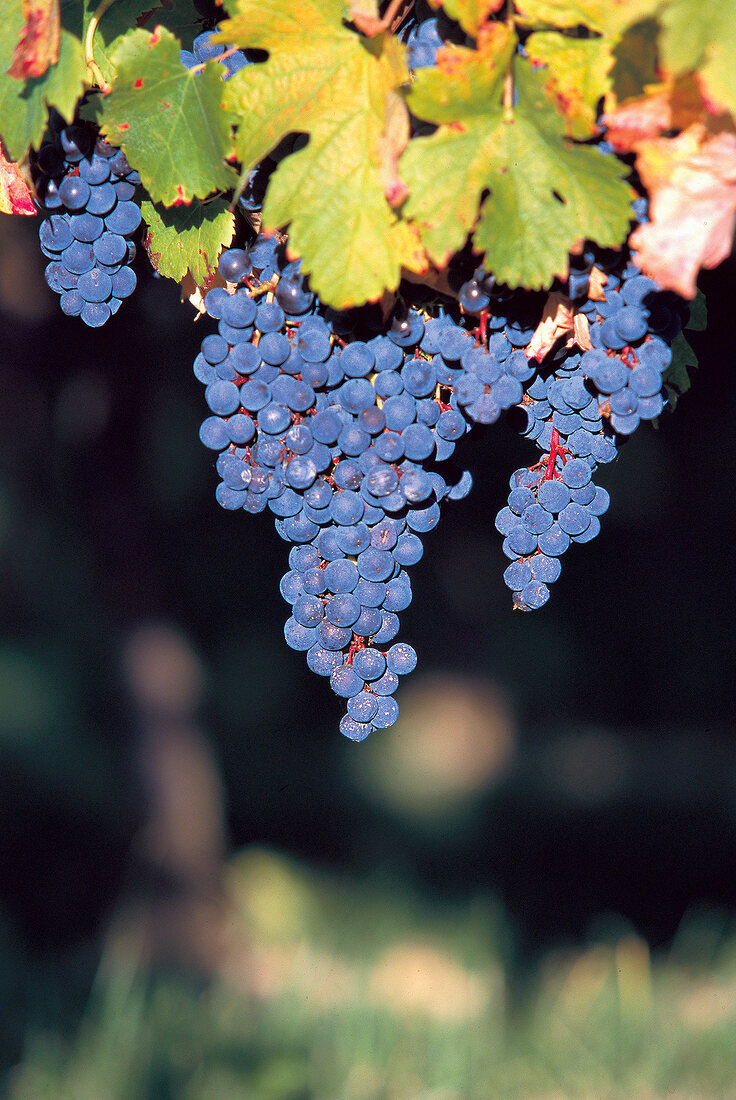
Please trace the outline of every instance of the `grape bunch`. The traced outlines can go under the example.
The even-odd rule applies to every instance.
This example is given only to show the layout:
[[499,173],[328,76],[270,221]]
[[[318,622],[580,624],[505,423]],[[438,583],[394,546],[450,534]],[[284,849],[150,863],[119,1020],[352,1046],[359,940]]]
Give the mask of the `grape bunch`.
[[41,146],[38,156],[39,179],[36,188],[43,215],[39,231],[40,248],[49,261],[45,273],[47,285],[60,296],[60,307],[65,314],[80,317],[89,327],[101,327],[136,287],[136,277],[131,265],[136,250],[132,238],[142,219],[135,196],[140,177],[129,165],[123,153],[82,125],[65,126],[57,115],[52,120],[54,135]]
[[662,293],[625,258],[584,253],[570,277],[565,298],[580,317],[576,338],[554,347],[539,363],[529,349],[541,315],[540,296],[503,287],[481,268],[451,273],[458,298],[399,306],[387,322],[376,306],[340,314],[322,305],[276,238],[259,235],[248,249],[230,249],[220,257],[219,274],[224,284],[206,292],[205,309],[218,328],[204,337],[194,367],[211,413],[201,425],[201,442],[217,453],[217,500],[225,509],[273,513],[278,534],[292,546],[280,591],[292,609],[284,630],[288,645],[305,653],[310,670],[329,678],[333,691],[348,702],[339,729],[355,741],[394,723],[399,711],[393,698],[400,676],[413,670],[418,659],[412,646],[397,639],[400,614],[412,601],[409,571],[423,556],[422,537],[438,523],[442,502],[465,497],[473,480],[452,461],[457,442],[473,428],[489,425],[506,413],[538,448],[539,460],[513,474],[508,503],[495,520],[510,562],[503,575],[518,609],[541,608],[560,572],[560,556],[572,542],[589,542],[598,532],[610,498],[592,479],[598,465],[609,462],[640,419],[653,419],[663,409],[663,374],[670,356],[668,344],[683,322],[682,302]]
[[619,446],[643,420],[653,420],[663,411],[665,400],[664,374],[672,359],[670,344],[683,325],[687,306],[672,293],[664,293],[624,257],[614,255],[598,262],[596,288],[591,291],[591,276],[597,260],[593,250],[584,253],[569,279],[569,296],[587,322],[588,346],[584,349],[561,347],[552,357],[551,371],[539,374],[528,388],[520,408],[523,434],[535,440],[541,454],[535,463],[513,473],[507,505],[496,517],[496,527],[504,537],[503,552],[512,560],[503,577],[513,594],[514,606],[524,611],[539,608],[549,599],[549,585],[561,574],[560,557],[572,543],[590,542],[600,531],[600,517],[609,507],[609,494],[592,480],[598,466],[614,460]]
[[213,44],[211,40],[216,31],[205,31],[197,36],[193,42],[192,51],[180,50],[180,60],[187,68],[192,69],[204,64],[209,61],[218,60],[224,69],[223,80],[227,80],[236,72],[250,63],[243,51],[220,44]]
[[471,477],[450,463],[457,441],[470,427],[449,389],[450,372],[417,349],[430,338],[422,315],[414,309],[399,314],[385,334],[371,329],[370,318],[323,311],[294,263],[287,263],[274,239],[260,236],[248,252],[232,249],[222,255],[218,269],[228,285],[211,289],[205,297],[206,312],[218,321],[218,331],[205,336],[194,367],[212,414],[202,424],[200,438],[219,453],[217,499],[224,508],[273,513],[278,533],[293,546],[280,590],[293,610],[284,628],[287,644],[306,653],[310,669],[329,678],[334,692],[348,701],[340,731],[357,741],[394,723],[399,711],[393,697],[401,675],[413,671],[417,655],[409,644],[394,641],[399,629],[398,615],[413,598],[407,570],[423,556],[422,536],[437,525],[441,501],[466,495]]

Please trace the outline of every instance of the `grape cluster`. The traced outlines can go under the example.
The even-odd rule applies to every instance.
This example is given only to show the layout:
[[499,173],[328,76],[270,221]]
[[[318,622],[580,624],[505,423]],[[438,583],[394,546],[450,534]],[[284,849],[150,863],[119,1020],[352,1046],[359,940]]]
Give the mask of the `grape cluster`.
[[437,50],[445,44],[438,30],[438,18],[432,17],[412,25],[406,37],[407,53],[407,60],[410,68],[414,70],[435,66]]
[[398,315],[386,334],[362,330],[356,318],[321,309],[295,264],[286,262],[274,239],[259,237],[248,253],[233,248],[221,256],[219,269],[228,286],[211,289],[205,297],[206,312],[218,321],[218,332],[205,336],[194,367],[212,414],[202,424],[200,436],[205,445],[219,452],[217,499],[224,508],[258,512],[268,509],[275,515],[277,532],[293,546],[280,590],[293,609],[284,629],[289,646],[306,652],[310,669],[329,678],[334,692],[348,701],[340,731],[355,740],[394,723],[399,711],[393,698],[399,676],[413,670],[417,656],[409,644],[394,641],[399,629],[398,615],[412,600],[408,569],[422,557],[422,536],[438,523],[441,500],[462,498],[470,488],[470,476],[449,464],[457,441],[470,427],[450,388],[465,340],[444,357],[422,350],[436,341],[445,345],[448,325],[425,320],[416,309]]
[[136,276],[130,265],[135,255],[135,245],[131,239],[142,219],[135,195],[140,176],[131,169],[124,154],[86,127],[79,125],[66,126],[56,117],[56,134],[39,149],[38,165],[41,175],[36,190],[44,215],[39,231],[40,249],[49,260],[45,274],[47,285],[59,295],[61,308],[66,315],[79,316],[88,326],[98,327],[104,324],[136,287]]
[[623,257],[586,253],[578,259],[564,292],[579,316],[575,339],[554,347],[539,364],[529,348],[540,318],[542,297],[501,287],[482,269],[453,275],[458,302],[399,308],[388,324],[374,307],[342,314],[323,307],[276,239],[261,234],[247,251],[233,248],[220,257],[219,273],[224,283],[205,294],[205,307],[218,329],[204,337],[194,368],[211,411],[199,433],[204,444],[219,453],[217,499],[224,508],[273,513],[279,535],[293,546],[280,591],[293,610],[285,626],[285,638],[348,704],[339,729],[355,741],[392,724],[399,713],[393,697],[399,676],[414,669],[417,655],[410,645],[396,641],[400,614],[412,600],[408,570],[422,558],[422,536],[437,524],[442,501],[462,498],[470,490],[471,476],[451,463],[457,441],[475,426],[492,424],[505,412],[538,447],[539,460],[513,474],[509,499],[495,521],[510,563],[503,574],[518,609],[530,610],[544,605],[568,545],[594,539],[609,503],[608,493],[592,481],[595,470],[615,457],[619,444],[641,419],[653,419],[663,408],[663,373],[670,357],[668,344],[682,323],[683,303],[661,292]]
[[243,51],[220,44],[213,44],[211,39],[218,32],[208,31],[200,34],[194,39],[192,51],[180,50],[180,61],[190,70],[213,60],[219,60],[224,69],[223,80],[227,80],[236,72],[250,63]]
[[[560,557],[573,542],[589,542],[600,532],[600,517],[609,507],[609,494],[592,480],[598,466],[615,459],[619,445],[643,420],[652,420],[662,412],[665,399],[664,373],[671,360],[670,344],[682,326],[686,306],[674,294],[661,292],[653,281],[643,276],[633,263],[617,255],[598,258],[591,249],[580,258],[570,276],[568,293],[587,322],[588,338],[586,349],[562,347],[552,355],[551,371],[539,374],[527,389],[518,412],[522,434],[534,439],[541,453],[537,462],[512,475],[507,506],[498,513],[495,526],[504,537],[503,551],[512,560],[503,577],[513,594],[514,606],[525,611],[541,607],[549,597],[549,586],[560,574]],[[590,284],[595,267],[595,288]]]

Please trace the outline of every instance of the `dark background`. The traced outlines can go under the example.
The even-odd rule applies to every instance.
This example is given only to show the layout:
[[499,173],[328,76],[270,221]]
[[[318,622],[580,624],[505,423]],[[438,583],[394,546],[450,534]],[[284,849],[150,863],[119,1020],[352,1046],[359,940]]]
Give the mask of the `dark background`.
[[[581,937],[606,914],[619,914],[655,947],[668,944],[685,913],[703,905],[736,908],[736,767],[733,546],[736,538],[731,339],[735,274],[733,263],[701,277],[710,313],[708,331],[690,336],[701,362],[690,391],[657,430],[644,424],[599,477],[613,498],[598,540],[568,552],[549,604],[529,616],[514,612],[501,576],[505,563],[493,524],[514,468],[531,460],[532,446],[501,423],[458,450],[476,479],[468,499],[448,506],[412,576],[414,603],[402,616],[402,636],[419,650],[420,667],[400,690],[401,724],[359,746],[337,733],[341,704],[282,639],[286,607],[277,589],[289,553],[268,517],[226,513],[215,503],[213,457],[196,438],[205,403],[191,367],[207,322],[197,325],[175,286],[141,271],[138,294],[99,332],[62,316],[45,284],[32,221],[2,219],[0,226],[0,375],[0,920],[31,961],[94,945],[121,896],[142,874],[135,852],[150,806],[140,760],[142,702],[125,664],[126,645],[150,624],[166,624],[192,674],[206,685],[195,725],[222,779],[229,849],[259,841],[358,876],[379,872],[453,899],[487,889],[500,898],[518,935],[520,965],[548,946]],[[464,732],[457,751],[452,721],[439,730],[422,720],[450,693]],[[440,762],[432,778],[423,769],[428,751]]]

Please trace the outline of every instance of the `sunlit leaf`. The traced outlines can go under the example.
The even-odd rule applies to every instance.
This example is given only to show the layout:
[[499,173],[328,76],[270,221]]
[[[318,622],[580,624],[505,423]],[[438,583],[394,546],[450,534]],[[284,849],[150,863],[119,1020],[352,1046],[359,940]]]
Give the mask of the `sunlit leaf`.
[[663,29],[660,39],[660,45],[663,68],[672,76],[696,70],[706,96],[714,107],[727,110],[736,116],[736,12],[732,3],[721,0],[671,0],[662,10],[660,17]]
[[597,105],[610,87],[609,75],[614,63],[609,43],[603,38],[580,39],[569,37],[553,32],[539,32],[531,35],[526,44],[528,54],[531,60],[547,68],[546,89],[560,112],[565,117],[567,134],[578,139],[585,139],[597,133]]
[[190,202],[194,197],[204,198],[215,190],[226,190],[234,184],[235,173],[224,161],[230,151],[230,118],[221,105],[223,85],[218,64],[208,63],[200,73],[190,72],[179,60],[179,41],[166,28],[159,27],[151,34],[138,28],[121,38],[110,59],[118,74],[112,93],[98,99],[94,108],[101,130],[111,143],[123,148],[131,164],[139,171],[144,185],[153,199],[167,205]]
[[458,22],[466,33],[472,37],[477,37],[478,31],[488,20],[491,15],[497,12],[503,7],[505,0],[430,0],[431,5],[436,8],[442,7],[449,16]]
[[555,111],[544,93],[544,75],[519,58],[514,62],[515,106],[503,108],[502,91],[513,41],[503,25],[495,24],[478,52],[453,47],[439,51],[436,69],[418,72],[409,107],[420,117],[441,125],[433,135],[413,141],[401,161],[402,173],[411,191],[404,213],[416,222],[430,258],[442,267],[473,230],[475,248],[486,253],[486,264],[498,279],[513,286],[543,287],[568,272],[568,251],[586,237],[608,248],[621,244],[627,234],[633,191],[621,180],[627,169],[613,157],[602,156],[596,149],[571,143],[564,136],[564,119]]
[[197,286],[202,286],[216,272],[218,255],[223,248],[230,244],[234,231],[234,218],[225,199],[216,199],[210,202],[167,209],[147,201],[142,204],[142,216],[148,227],[144,243],[154,268],[161,274],[180,282],[189,271]]
[[695,280],[699,269],[716,267],[731,251],[736,220],[736,133],[731,129],[711,131],[698,122],[674,138],[654,138],[640,142],[637,148],[637,169],[649,195],[649,222],[638,227],[630,239],[635,261],[645,273],[656,279],[665,288],[675,290],[685,298],[693,298],[696,292]]
[[402,266],[421,271],[427,266],[415,232],[399,221],[391,205],[402,200],[404,190],[394,170],[408,133],[400,88],[408,80],[403,46],[390,36],[364,40],[342,24],[343,0],[275,0],[265,8],[261,0],[239,0],[234,18],[221,25],[221,40],[268,51],[268,61],[241,69],[226,85],[225,100],[240,120],[235,147],[245,170],[254,166],[290,132],[308,133],[308,145],[283,160],[271,179],[262,214],[264,228],[289,227],[289,251],[302,259],[314,289],[329,303],[343,307],[379,298],[385,289],[397,288]]

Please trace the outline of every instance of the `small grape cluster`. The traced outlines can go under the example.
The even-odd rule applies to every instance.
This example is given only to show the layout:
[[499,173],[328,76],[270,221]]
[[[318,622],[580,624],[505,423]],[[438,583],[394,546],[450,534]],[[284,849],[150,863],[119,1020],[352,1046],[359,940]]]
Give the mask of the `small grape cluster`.
[[140,177],[129,165],[123,153],[82,125],[65,126],[56,115],[51,121],[56,130],[53,137],[42,144],[38,156],[39,179],[36,192],[44,215],[39,231],[40,248],[49,261],[45,273],[47,285],[60,296],[61,309],[67,315],[80,317],[89,327],[101,327],[135,289],[136,277],[131,265],[136,249],[131,238],[140,224],[141,214],[134,197]]
[[507,505],[496,517],[496,527],[504,537],[503,552],[512,560],[503,577],[513,594],[514,606],[524,611],[539,608],[549,599],[549,586],[561,573],[559,558],[571,544],[591,541],[600,531],[600,517],[609,507],[609,494],[592,480],[598,466],[615,459],[620,442],[631,434],[642,420],[654,420],[663,410],[665,398],[664,374],[673,356],[669,345],[680,330],[687,311],[683,302],[673,294],[663,292],[632,263],[617,254],[600,260],[598,287],[591,293],[591,276],[597,257],[591,249],[578,260],[578,268],[570,275],[569,295],[586,321],[590,346],[584,350],[562,347],[552,356],[552,372],[538,375],[527,390],[520,407],[521,433],[535,440],[541,453],[538,462],[513,473]]
[[[441,503],[466,496],[472,479],[451,462],[457,442],[474,427],[491,424],[505,412],[538,447],[540,460],[514,473],[507,505],[496,520],[510,564],[503,575],[519,610],[541,608],[560,572],[560,556],[572,542],[587,542],[597,534],[610,497],[592,479],[598,465],[611,461],[635,421],[656,417],[663,408],[663,372],[670,358],[668,343],[682,324],[683,304],[660,291],[624,258],[584,254],[565,287],[566,299],[579,315],[575,339],[553,347],[540,364],[529,350],[540,316],[540,296],[501,287],[483,269],[453,277],[459,302],[399,308],[388,324],[375,306],[340,314],[322,305],[276,239],[260,234],[248,250],[232,249],[220,256],[219,273],[226,284],[208,290],[204,306],[219,330],[204,337],[194,368],[212,414],[202,424],[200,436],[206,446],[219,452],[217,499],[224,508],[273,513],[279,535],[293,546],[280,591],[292,608],[284,637],[348,704],[339,729],[355,741],[394,723],[399,711],[393,698],[399,676],[413,670],[417,657],[411,645],[396,641],[400,614],[412,600],[408,570],[423,556],[422,536],[438,523]],[[625,391],[631,408],[621,413],[612,397]]]
[[212,39],[216,32],[212,31],[207,31],[198,35],[193,42],[192,50],[180,50],[180,60],[187,68],[192,69],[204,64],[209,61],[219,60],[224,69],[223,80],[227,80],[236,72],[250,63],[243,51],[220,44],[213,44]]

